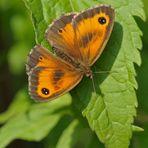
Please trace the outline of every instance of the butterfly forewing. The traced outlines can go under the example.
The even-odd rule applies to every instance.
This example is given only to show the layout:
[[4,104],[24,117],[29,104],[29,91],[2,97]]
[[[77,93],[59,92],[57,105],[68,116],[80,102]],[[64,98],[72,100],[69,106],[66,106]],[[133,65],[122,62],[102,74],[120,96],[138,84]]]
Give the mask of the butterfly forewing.
[[47,34],[47,39],[51,45],[60,50],[69,56],[77,62],[77,61],[84,64],[85,65],[91,66],[98,58],[101,54],[110,36],[114,22],[114,11],[110,6],[106,5],[100,5],[93,8],[91,8],[80,13],[74,14],[65,15],[60,18],[52,23],[49,27],[46,34]]
[[77,43],[77,46],[83,56],[83,63],[85,63],[89,65],[90,66],[95,62],[102,52],[109,38],[110,34],[111,33],[114,21],[114,10],[109,6],[101,5],[103,6],[98,6],[94,8],[89,9],[77,15],[75,15],[72,21],[75,33],[75,43]]
[[81,57],[80,51],[76,49],[74,41],[75,35],[73,28],[72,23],[71,24],[73,17],[77,14],[73,13],[72,14],[68,14],[61,17],[53,22],[49,27],[46,32],[46,37],[50,44],[55,48],[61,51],[70,56],[76,60],[77,60],[81,59],[82,55]]

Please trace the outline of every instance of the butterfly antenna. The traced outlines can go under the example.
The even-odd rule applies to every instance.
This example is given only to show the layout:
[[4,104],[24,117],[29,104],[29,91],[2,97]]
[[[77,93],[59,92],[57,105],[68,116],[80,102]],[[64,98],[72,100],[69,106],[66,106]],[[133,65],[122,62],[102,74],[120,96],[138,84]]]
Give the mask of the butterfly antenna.
[[93,74],[105,73],[117,73],[117,71],[97,71],[92,73],[95,73]]
[[94,80],[94,78],[92,74],[91,77],[90,77],[92,81],[93,89],[96,95],[96,90]]

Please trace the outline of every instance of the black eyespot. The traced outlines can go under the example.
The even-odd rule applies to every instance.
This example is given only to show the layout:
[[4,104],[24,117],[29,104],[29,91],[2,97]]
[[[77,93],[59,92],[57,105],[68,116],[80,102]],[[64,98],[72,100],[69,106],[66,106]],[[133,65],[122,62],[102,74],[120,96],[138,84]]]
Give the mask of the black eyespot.
[[41,56],[38,58],[41,60],[44,58]]
[[99,23],[102,24],[102,25],[106,23],[106,18],[102,17],[99,17],[98,20]]
[[41,90],[44,95],[48,95],[50,92],[48,91],[50,90],[46,88],[42,88],[42,90]]
[[59,29],[59,33],[62,33],[62,29]]

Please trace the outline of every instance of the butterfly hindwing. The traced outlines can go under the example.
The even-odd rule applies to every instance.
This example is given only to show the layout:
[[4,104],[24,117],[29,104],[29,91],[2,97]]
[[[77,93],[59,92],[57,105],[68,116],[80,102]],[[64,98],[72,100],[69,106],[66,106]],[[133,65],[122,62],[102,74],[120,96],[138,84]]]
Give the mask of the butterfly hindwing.
[[33,48],[28,57],[27,67],[27,71],[29,78],[29,93],[33,99],[40,101],[47,101],[59,96],[67,92],[77,85],[82,78],[83,76],[83,74],[73,69],[73,67],[67,64],[61,60],[52,55],[49,51],[44,48],[40,46],[35,46],[35,48]]

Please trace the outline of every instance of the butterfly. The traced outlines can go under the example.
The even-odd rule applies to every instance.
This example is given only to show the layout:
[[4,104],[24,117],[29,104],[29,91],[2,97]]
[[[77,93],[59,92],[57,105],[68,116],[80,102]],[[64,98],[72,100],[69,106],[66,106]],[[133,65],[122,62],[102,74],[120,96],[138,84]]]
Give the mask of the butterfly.
[[51,53],[45,48],[40,45],[37,45],[33,48],[28,56],[26,70],[27,70],[29,86],[29,93],[31,97],[35,100],[43,102],[51,100],[56,98],[64,94],[74,88],[82,79],[85,74],[88,77],[92,77],[92,72],[91,67],[96,61],[100,56],[109,38],[112,31],[113,26],[115,17],[115,13],[113,8],[108,5],[100,5],[88,9],[79,13],[72,13],[66,14],[62,16],[58,19],[52,22],[46,31],[45,36],[50,45],[53,47],[55,54]]

